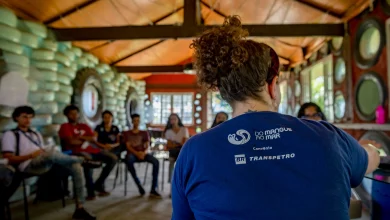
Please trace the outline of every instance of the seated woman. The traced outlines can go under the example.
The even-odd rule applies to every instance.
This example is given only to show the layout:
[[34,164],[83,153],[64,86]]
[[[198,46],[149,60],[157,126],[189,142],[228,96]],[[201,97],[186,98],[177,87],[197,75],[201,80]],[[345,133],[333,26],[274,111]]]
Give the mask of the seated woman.
[[267,45],[247,38],[249,32],[242,29],[241,22],[237,16],[228,16],[222,26],[206,30],[200,37],[194,40],[191,46],[194,50],[194,57],[198,80],[204,86],[214,91],[218,89],[221,95],[233,108],[233,118],[212,129],[199,134],[188,140],[181,151],[175,167],[172,183],[173,220],[240,219],[265,219],[269,220],[290,219],[328,219],[347,220],[351,193],[351,188],[358,186],[361,182],[365,173],[369,173],[376,169],[379,163],[379,155],[377,149],[371,145],[361,145],[347,133],[324,121],[301,120],[295,117],[277,113],[281,98],[279,83],[279,58],[275,51]]
[[228,114],[224,112],[220,112],[216,114],[215,118],[211,127],[212,128],[222,123],[227,120],[228,120]]
[[[312,102],[306,102],[308,103],[304,103],[299,110],[298,113],[297,117],[303,119],[305,119],[317,121],[327,121],[325,114],[322,112],[320,107],[316,104]],[[377,147],[380,147],[380,144],[372,140],[361,140],[358,142],[362,145],[366,144],[370,144]]]
[[326,117],[325,116],[320,107],[316,104],[312,102],[306,102],[308,103],[304,103],[299,110],[298,113],[297,117],[299,118],[316,120],[317,121],[324,120],[322,121],[327,121]]
[[181,149],[184,144],[188,139],[189,138],[189,134],[188,130],[183,124],[180,118],[177,114],[174,113],[169,116],[163,135],[164,137],[167,141],[167,147],[169,151],[169,162],[170,160],[169,169],[169,176],[168,180],[170,183],[174,165],[177,159]]
[[102,118],[103,120],[101,124],[96,127],[94,132],[97,139],[96,145],[101,148],[105,150],[110,151],[115,154],[119,157],[119,154],[124,150],[120,143],[120,132],[118,127],[112,124],[113,118],[113,113],[107,110],[102,113]]

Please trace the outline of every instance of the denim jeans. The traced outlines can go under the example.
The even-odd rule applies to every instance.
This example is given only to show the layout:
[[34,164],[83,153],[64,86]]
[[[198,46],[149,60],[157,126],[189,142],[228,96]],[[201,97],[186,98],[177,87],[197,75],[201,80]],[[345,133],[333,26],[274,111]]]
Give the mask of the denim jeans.
[[138,178],[134,167],[134,163],[139,162],[146,162],[151,163],[153,167],[152,176],[152,184],[151,191],[152,191],[156,190],[158,183],[159,163],[159,162],[155,157],[150,154],[146,154],[144,160],[139,160],[135,155],[131,154],[127,154],[126,159],[126,161],[128,169],[132,176],[136,184],[139,186],[141,185],[139,178]]
[[100,175],[98,179],[94,184],[93,179],[93,169],[86,167],[84,167],[84,174],[86,182],[86,186],[88,195],[88,197],[94,197],[95,195],[95,189],[102,190],[104,190],[104,183],[105,181],[116,164],[118,159],[116,155],[107,151],[102,150],[100,153],[95,154],[91,154],[84,152],[80,153],[80,155],[87,159],[92,160],[100,161],[104,163],[104,166]]
[[58,165],[67,169],[70,173],[72,177],[73,182],[75,191],[75,198],[77,198],[77,202],[81,204],[84,203],[85,199],[84,191],[83,187],[84,183],[82,171],[81,163],[84,159],[73,156],[70,156],[57,151],[50,151],[44,153],[37,157],[31,160],[30,164],[25,168],[24,173],[35,175],[40,175],[45,173],[50,170],[53,165]]

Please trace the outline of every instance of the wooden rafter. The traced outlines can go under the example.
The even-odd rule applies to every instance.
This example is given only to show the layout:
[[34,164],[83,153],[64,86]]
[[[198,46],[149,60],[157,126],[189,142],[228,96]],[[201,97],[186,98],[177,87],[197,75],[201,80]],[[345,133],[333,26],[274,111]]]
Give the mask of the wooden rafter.
[[323,13],[329,14],[329,15],[334,17],[338,19],[341,19],[342,17],[342,15],[336,13],[330,10],[325,9],[318,6],[306,0],[295,0],[301,4],[308,6],[314,9],[322,12]]
[[[193,24],[180,26],[176,25],[135,26],[96,27],[82,28],[53,28],[53,31],[59,41],[76,41],[99,40],[139,39],[166,39],[191,38],[195,37],[206,29],[215,27],[217,26],[192,25],[200,23],[197,21],[188,21],[189,18],[196,19],[197,10],[196,4],[197,0],[185,0],[184,5],[185,10],[184,12],[185,24]],[[243,25],[243,28],[248,29],[250,36],[265,37],[313,36],[344,36],[344,24],[290,24],[286,25],[282,24],[278,24],[266,25],[262,24],[260,25]]]
[[[185,68],[185,65],[163,65],[161,66],[115,66],[115,67],[118,72],[127,73],[134,73],[138,74],[149,73],[183,73]],[[288,65],[283,65],[280,71],[284,71],[288,69]]]
[[44,22],[45,25],[48,25],[57,21],[71,14],[88,6],[89,6],[94,3],[98,1],[99,0],[89,0],[85,2],[71,9],[70,9],[65,12],[50,19]]

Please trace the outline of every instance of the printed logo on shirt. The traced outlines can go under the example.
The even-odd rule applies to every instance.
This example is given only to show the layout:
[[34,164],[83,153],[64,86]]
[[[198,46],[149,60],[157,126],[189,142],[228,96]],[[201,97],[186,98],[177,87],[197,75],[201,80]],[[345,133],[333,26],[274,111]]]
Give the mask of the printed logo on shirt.
[[281,128],[270,129],[265,131],[255,131],[255,134],[256,140],[272,140],[281,138],[281,133],[286,132],[290,132],[293,130],[290,128],[281,127]]
[[249,132],[245,130],[241,129],[237,131],[236,134],[229,134],[228,136],[228,140],[231,144],[238,145],[242,145],[246,143],[250,140],[251,136]]
[[242,164],[246,164],[246,159],[245,154],[241,154],[239,155],[235,155],[235,161],[236,165]]

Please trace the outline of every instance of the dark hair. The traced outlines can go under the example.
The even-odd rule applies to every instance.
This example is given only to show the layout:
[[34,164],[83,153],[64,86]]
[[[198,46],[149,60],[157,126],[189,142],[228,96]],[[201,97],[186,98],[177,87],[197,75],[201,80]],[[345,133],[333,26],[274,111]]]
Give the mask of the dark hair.
[[298,113],[297,117],[299,118],[303,118],[305,115],[305,109],[309,108],[310,107],[314,107],[316,110],[318,114],[319,112],[321,116],[321,120],[326,121],[327,121],[326,117],[319,106],[316,104],[312,102],[306,102],[308,103],[304,103],[300,108],[298,112]]
[[73,105],[69,105],[65,107],[63,111],[63,114],[66,116],[68,116],[69,112],[73,110],[77,110],[75,111],[79,112],[79,108],[77,106]]
[[218,112],[215,116],[213,123],[211,127],[212,128],[218,125],[220,123],[217,123],[216,119],[217,121],[217,116],[220,114],[224,114],[228,120],[228,114],[225,112]]
[[226,18],[222,27],[217,27],[206,31],[198,38],[194,40],[190,47],[194,49],[194,54],[195,64],[199,84],[207,89],[215,90],[218,89],[223,99],[231,104],[235,101],[244,101],[249,97],[261,101],[263,100],[260,94],[266,84],[270,84],[275,76],[279,76],[279,59],[275,51],[268,45],[250,40],[245,39],[248,35],[248,31],[242,28],[239,16],[230,16]]
[[140,118],[140,115],[138,114],[132,114],[131,117],[131,119],[138,118]]
[[172,113],[168,118],[166,126],[164,130],[164,134],[165,134],[167,130],[172,129],[173,126],[172,125],[170,122],[171,115],[172,116],[176,116],[178,119],[178,123],[179,127],[184,127],[184,126],[178,114],[174,113]]
[[102,116],[103,118],[105,114],[109,114],[112,118],[113,117],[113,113],[111,111],[107,110],[106,110],[102,112]]
[[25,113],[26,114],[30,114],[34,116],[35,116],[35,112],[33,108],[29,106],[20,106],[15,108],[12,114],[13,121],[16,122],[16,118],[20,116],[20,115]]

